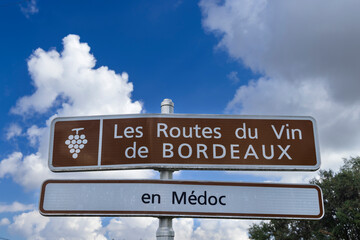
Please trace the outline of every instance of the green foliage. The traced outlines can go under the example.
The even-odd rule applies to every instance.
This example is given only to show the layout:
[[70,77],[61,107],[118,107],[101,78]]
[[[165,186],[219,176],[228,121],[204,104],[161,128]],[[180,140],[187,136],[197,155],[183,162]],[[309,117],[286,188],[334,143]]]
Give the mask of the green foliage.
[[319,179],[314,179],[310,182],[317,185],[322,189],[324,201],[325,215],[321,220],[273,220],[252,225],[249,229],[249,233],[250,239],[259,240],[297,240],[301,239],[306,240],[356,240],[360,239],[360,157],[344,159],[344,164],[337,174],[330,170],[326,171],[320,171]]

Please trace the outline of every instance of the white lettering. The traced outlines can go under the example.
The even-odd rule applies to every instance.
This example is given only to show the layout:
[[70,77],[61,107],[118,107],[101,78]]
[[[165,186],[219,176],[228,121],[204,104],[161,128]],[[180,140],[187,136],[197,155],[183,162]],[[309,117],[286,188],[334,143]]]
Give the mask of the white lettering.
[[161,131],[167,139],[168,135],[168,133],[167,135],[166,130],[168,127],[166,124],[162,123],[158,123],[157,126],[157,136],[158,138],[161,137],[160,135]]
[[[226,154],[226,149],[223,145],[219,144],[213,144],[213,158],[216,159],[224,158]],[[215,149],[220,148],[222,149],[222,153],[221,155],[217,155],[217,150]]]
[[122,137],[124,136],[118,135],[118,126],[116,123],[114,126],[114,139],[120,138],[124,138]]
[[138,126],[137,128],[136,126],[136,133],[139,134],[134,137],[139,138],[143,137],[142,127],[143,128],[142,126]]
[[201,138],[201,136],[199,134],[200,127],[197,125],[196,124],[194,128],[195,130],[195,134],[197,138]]
[[192,138],[192,128],[188,128],[189,131],[187,136],[186,132],[187,128],[185,127],[183,127],[183,137],[186,138]]
[[198,159],[201,158],[200,155],[200,153],[202,153],[204,157],[204,158],[208,159],[208,156],[206,152],[207,148],[208,147],[204,144],[197,144],[197,157]]
[[250,144],[248,147],[248,148],[244,157],[244,159],[247,159],[248,156],[253,156],[257,159],[259,159],[258,156],[255,151],[253,146]]
[[273,126],[275,125],[271,125],[272,128],[274,133],[275,133],[275,134],[277,138],[278,139],[282,138],[281,137],[285,126],[283,124],[282,126],[279,133],[277,131],[275,127]]
[[163,143],[163,158],[172,158],[174,155],[173,150],[172,152],[173,148],[173,145],[170,143]]
[[295,133],[297,132],[298,134],[298,139],[302,140],[302,133],[300,129],[292,129],[292,139],[296,139]]
[[269,160],[272,159],[273,159],[274,155],[274,146],[272,145],[270,145],[270,152],[271,152],[270,156],[267,156],[266,153],[265,145],[262,145],[262,153],[264,158]]
[[238,128],[235,130],[235,134],[238,139],[246,139],[246,125],[247,124],[243,123],[243,127],[242,128]]
[[148,148],[145,146],[143,146],[138,149],[138,154],[140,158],[146,158],[148,157],[147,153],[148,155]]
[[132,127],[126,127],[124,130],[124,134],[126,138],[133,138],[134,130]]
[[235,147],[237,148],[240,146],[237,144],[232,144],[230,145],[231,159],[237,159],[241,158],[239,156],[235,156],[235,153],[239,153],[239,149],[235,149]]
[[202,133],[203,137],[208,139],[211,138],[212,138],[212,129],[208,127],[206,127],[202,129]]
[[287,152],[290,147],[290,145],[287,145],[285,149],[280,145],[278,145],[278,147],[282,152],[282,153],[279,157],[278,159],[281,159],[285,154],[286,156],[289,160],[293,160],[292,159],[288,154]]
[[[174,138],[176,138],[180,137],[181,133],[180,129],[177,127],[172,127],[170,130],[170,136]],[[175,135],[174,133],[175,129],[177,133]]]
[[[184,143],[180,145],[178,149],[178,153],[180,157],[186,159],[191,157],[192,153],[192,149],[190,145],[185,143]],[[182,149],[185,145],[187,147],[189,152],[188,155],[183,155]]]
[[[158,138],[162,137],[167,138],[194,138],[204,138],[209,139],[213,138],[218,139],[222,137],[221,132],[220,133],[221,129],[220,127],[213,128],[209,127],[200,127],[197,123],[195,126],[191,127],[178,127],[174,126],[169,128],[167,124],[163,123],[157,123],[157,136]],[[255,132],[255,135],[257,135],[257,132]]]
[[216,139],[218,139],[222,137],[221,133],[219,131],[222,129],[220,127],[216,127],[215,129],[214,127],[214,133],[217,135],[213,137]]
[[141,158],[147,158],[148,156],[148,152],[149,152],[147,147],[145,146],[141,146],[138,150],[137,147],[137,143],[135,142],[134,141],[133,146],[127,147],[125,150],[125,157],[129,159],[136,158],[137,156],[137,155]]
[[[130,159],[132,158],[136,158],[136,141],[135,143],[134,141],[133,146],[131,146],[127,148],[126,147],[125,154],[126,158]],[[129,150],[132,154],[130,156],[129,154]]]

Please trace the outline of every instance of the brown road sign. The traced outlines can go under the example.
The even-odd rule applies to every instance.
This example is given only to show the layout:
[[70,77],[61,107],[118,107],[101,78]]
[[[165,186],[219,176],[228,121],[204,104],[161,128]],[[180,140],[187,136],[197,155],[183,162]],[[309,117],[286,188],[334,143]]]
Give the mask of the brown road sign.
[[308,117],[288,117],[213,115],[140,114],[136,115],[104,116],[69,118],[56,118],[51,125],[51,131],[49,165],[52,171],[78,171],[116,169],[168,169],[255,170],[317,170],[320,166],[320,160],[315,119]]
[[218,182],[176,181],[154,180],[49,180],[43,183],[39,207],[41,214],[49,216],[120,216],[191,217],[222,218],[250,218],[273,219],[279,218],[296,219],[321,219],[324,213],[321,189],[317,185],[249,183]]

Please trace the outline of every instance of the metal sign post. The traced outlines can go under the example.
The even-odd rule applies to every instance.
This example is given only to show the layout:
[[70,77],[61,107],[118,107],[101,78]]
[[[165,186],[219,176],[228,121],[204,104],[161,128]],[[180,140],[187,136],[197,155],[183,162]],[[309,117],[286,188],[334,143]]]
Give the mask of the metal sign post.
[[[156,232],[156,234],[157,240],[173,240],[175,235],[175,233],[172,227],[172,218],[170,217],[159,217],[159,226]],[[164,99],[162,103],[161,104],[161,113],[164,114],[173,114],[174,112],[174,104],[171,99]],[[159,170],[160,174],[160,179],[163,180],[171,180],[173,177],[173,171],[169,170]]]
[[161,105],[161,114],[142,114],[107,116],[57,118],[52,121],[51,128],[49,159],[49,168],[55,172],[119,170],[134,169],[150,169],[159,170],[160,180],[46,180],[42,186],[39,209],[41,214],[47,216],[141,216],[158,217],[159,226],[156,232],[156,240],[174,240],[175,233],[172,227],[172,218],[179,217],[238,219],[320,219],[324,216],[322,193],[318,186],[309,184],[289,184],[179,181],[172,180],[174,171],[183,169],[192,170],[251,170],[316,171],[320,166],[320,153],[315,119],[307,117],[262,116],[174,114],[174,103],[169,99],[164,99]]

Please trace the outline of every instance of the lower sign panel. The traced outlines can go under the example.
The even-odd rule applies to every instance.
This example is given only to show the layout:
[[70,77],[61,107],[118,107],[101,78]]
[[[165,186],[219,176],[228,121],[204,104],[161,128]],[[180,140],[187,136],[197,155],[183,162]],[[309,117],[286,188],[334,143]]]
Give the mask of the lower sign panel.
[[321,189],[315,185],[281,184],[249,183],[221,182],[170,181],[155,180],[49,180],[43,183],[39,208],[41,214],[49,216],[147,216],[196,217],[219,218],[251,218],[272,219],[277,218],[300,219],[321,219],[324,213]]

